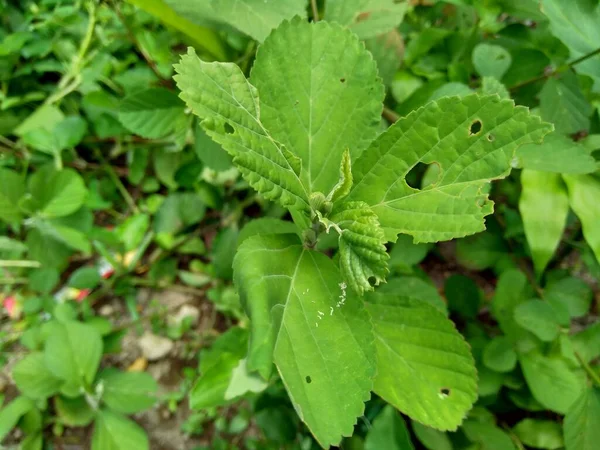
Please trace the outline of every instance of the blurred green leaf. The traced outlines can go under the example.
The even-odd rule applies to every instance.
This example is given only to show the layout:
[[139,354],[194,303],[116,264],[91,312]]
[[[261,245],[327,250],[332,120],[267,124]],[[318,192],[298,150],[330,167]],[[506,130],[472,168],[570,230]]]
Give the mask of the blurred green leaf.
[[378,450],[382,449],[391,450],[415,450],[411,442],[410,434],[402,417],[393,407],[388,405],[379,414],[374,420],[365,440],[364,450]]

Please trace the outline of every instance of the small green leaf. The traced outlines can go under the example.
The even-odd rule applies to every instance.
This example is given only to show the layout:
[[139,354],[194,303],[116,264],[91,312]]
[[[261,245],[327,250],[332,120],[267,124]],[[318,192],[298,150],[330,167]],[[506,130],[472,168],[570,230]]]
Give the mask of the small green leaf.
[[547,302],[537,299],[531,299],[519,304],[514,310],[514,318],[517,323],[524,328],[534,334],[543,341],[553,341],[558,335],[560,331],[560,321],[553,307]]
[[554,132],[545,137],[543,144],[530,144],[522,146],[517,150],[516,156],[519,166],[525,169],[529,169],[546,172],[573,174],[583,174],[593,172],[598,168],[596,161],[585,146],[564,135]]
[[133,414],[152,407],[157,401],[156,397],[158,388],[156,381],[148,373],[140,372],[123,372],[110,368],[101,373],[98,378],[98,383],[102,383],[102,395],[101,399],[111,410],[125,414]]
[[469,420],[464,423],[462,428],[468,439],[477,444],[476,448],[483,450],[517,450],[517,449],[510,436],[500,428],[493,423],[485,422],[481,422],[474,420]]
[[392,407],[387,405],[374,420],[365,440],[364,450],[414,450],[411,440],[409,432],[403,419],[399,413]]
[[[367,313],[360,299],[347,287],[334,263],[323,254],[304,248],[295,234],[250,237],[240,247],[234,261],[234,279],[244,306],[251,320],[251,337],[247,363],[249,370],[256,370],[267,380],[274,360],[296,411],[322,446],[338,445],[342,436],[351,436],[357,417],[363,414],[365,402],[370,396],[375,368],[372,332]],[[342,351],[331,342],[344,343]]]
[[596,258],[600,263],[600,229],[597,225],[600,221],[600,202],[597,201],[600,196],[600,180],[590,175],[564,175],[563,178],[567,185],[569,193],[569,202],[571,207],[580,219],[582,225],[584,237],[594,252]]
[[532,294],[526,276],[521,272],[517,270],[504,271],[498,280],[495,294],[492,301],[491,310],[501,329],[510,340],[514,343],[521,341],[526,340],[528,336],[528,332],[518,325],[515,319],[515,309],[521,304],[531,297]]
[[32,352],[18,362],[13,369],[12,375],[19,390],[26,396],[35,400],[41,399],[45,399],[57,393],[64,382],[53,374],[49,369],[45,363],[44,354],[40,352]]
[[551,77],[546,82],[540,93],[540,112],[543,119],[550,122],[554,123],[558,132],[568,134],[575,133],[584,130],[588,130],[590,125],[590,121],[589,117],[592,112],[592,108],[579,88],[577,77],[574,72],[570,71],[565,73],[559,78]]
[[483,363],[490,369],[497,372],[510,372],[516,367],[517,359],[517,355],[514,349],[513,344],[506,336],[497,336],[488,342],[485,347],[483,353]]
[[[388,240],[394,240],[398,233],[411,234],[417,242],[434,242],[473,234],[484,229],[484,217],[493,211],[493,206],[484,190],[491,180],[505,177],[509,173],[515,150],[521,145],[540,141],[544,135],[551,131],[551,125],[542,122],[525,108],[515,107],[513,101],[500,99],[496,96],[469,95],[461,98],[447,97],[428,104],[398,121],[379,136],[353,164],[354,185],[349,200],[361,200],[367,202],[378,216]],[[411,188],[405,180],[407,174],[419,163],[439,165],[440,173],[436,183],[423,189]]]
[[454,450],[448,434],[422,424],[416,421],[411,421],[413,432],[426,449],[431,450]]
[[589,311],[593,298],[593,291],[586,282],[579,278],[572,277],[569,277],[556,281],[548,283],[544,290],[544,298],[552,305],[556,308],[568,311],[570,317],[576,318],[585,316]]
[[0,443],[4,439],[17,424],[23,415],[35,407],[34,402],[27,397],[19,396],[3,408],[0,411]]
[[54,399],[54,404],[58,417],[62,423],[68,426],[86,426],[91,423],[95,416],[96,412],[92,409],[83,396],[72,398],[61,396],[56,396]]
[[496,94],[502,99],[509,99],[510,95],[504,84],[503,84],[494,77],[482,77],[481,95],[492,95]]
[[232,376],[224,396],[225,400],[231,400],[241,396],[249,392],[258,393],[264,391],[268,385],[258,374],[250,374],[247,368],[246,359],[241,359],[232,372]]
[[153,227],[156,233],[169,233],[174,234],[189,226],[197,223],[201,221],[205,214],[205,206],[200,196],[193,192],[178,192],[169,195],[159,208],[156,214]]
[[339,171],[340,171],[340,177],[338,182],[333,188],[328,196],[328,201],[334,202],[348,195],[352,187],[352,181],[353,183],[351,168],[351,163],[350,154],[347,148],[342,155],[342,158]]
[[56,171],[52,165],[46,165],[34,173],[29,179],[29,191],[32,196],[35,207],[46,218],[62,217],[73,213],[79,209],[83,204],[87,195],[87,190],[83,181],[80,175],[72,169],[64,169],[60,171]]
[[128,96],[121,102],[119,110],[119,121],[131,132],[146,138],[153,139],[162,138],[173,132],[178,119],[184,114],[184,105],[178,97],[176,93],[162,88],[154,88],[140,91]]
[[94,431],[92,437],[91,450],[149,450],[149,440],[144,430],[134,422],[123,415],[106,410],[101,410],[98,414],[95,423]]
[[373,286],[385,281],[385,277],[389,271],[387,265],[388,256],[385,244],[385,238],[376,216],[365,202],[347,202],[335,207],[329,219],[333,227],[339,232],[339,243],[340,265],[344,278],[353,290],[361,295],[366,291],[373,291]]
[[385,400],[413,419],[439,430],[455,430],[477,398],[477,377],[474,361],[468,345],[449,319],[427,303],[397,296],[372,293],[367,296],[367,306],[372,318],[376,338],[377,368],[374,391]]
[[512,64],[512,58],[509,52],[504,48],[498,45],[484,43],[480,43],[473,49],[472,59],[474,67],[481,77],[493,77],[498,80],[501,80]]
[[77,322],[72,321],[61,324],[57,324],[52,333],[46,340],[45,351],[45,364],[52,373],[66,382],[70,387],[89,388],[94,380],[101,358],[103,345],[101,337],[94,327]]
[[592,450],[596,449],[600,440],[600,427],[597,426],[600,422],[600,388],[596,387],[592,387],[584,390],[576,401],[571,405],[566,414],[564,421],[564,438],[566,450]]
[[[540,277],[557,249],[565,229],[569,206],[568,196],[560,175],[551,173],[533,171],[525,169],[521,175],[522,192],[519,201],[519,208],[523,221],[525,232],[534,264],[536,274]],[[552,215],[547,215],[547,211],[552,211]]]
[[[301,210],[308,209],[308,194],[299,177],[300,160],[274,139],[261,120],[258,90],[248,82],[239,67],[230,63],[206,63],[199,59],[191,47],[188,52],[175,67],[178,74],[174,78],[182,91],[180,95],[196,115],[204,119],[202,123],[207,134],[234,157],[234,161],[250,185],[266,198],[272,200],[278,200],[285,206],[294,206]],[[222,104],[234,105],[224,110]]]
[[22,215],[19,206],[19,201],[23,196],[25,192],[25,187],[24,178],[14,171],[0,167],[0,219],[12,224],[17,224],[21,221]]
[[526,381],[535,399],[546,408],[564,415],[566,412],[580,395],[584,387],[585,379],[577,375],[571,371],[565,360],[556,357],[552,358],[543,355],[536,350],[519,355],[519,361]]
[[560,424],[555,421],[534,419],[527,418],[520,421],[513,429],[514,434],[520,439],[522,443],[530,447],[541,449],[555,450],[564,447],[562,432],[562,428]]
[[375,37],[393,30],[402,22],[405,14],[409,7],[408,3],[399,3],[392,0],[329,0],[326,4],[325,19],[332,22],[336,22],[347,27],[362,39],[367,39]]
[[78,289],[92,289],[96,287],[101,281],[101,276],[97,267],[83,267],[78,269],[72,273],[67,284],[71,287]]

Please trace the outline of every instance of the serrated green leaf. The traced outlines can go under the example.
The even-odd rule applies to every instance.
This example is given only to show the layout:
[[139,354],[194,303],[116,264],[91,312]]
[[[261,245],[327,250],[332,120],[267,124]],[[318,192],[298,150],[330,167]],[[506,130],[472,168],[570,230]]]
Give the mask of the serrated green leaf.
[[600,180],[591,175],[564,175],[563,178],[568,188],[570,206],[580,219],[585,239],[592,249],[598,261],[600,262],[600,227],[597,226],[600,221],[600,202],[597,201],[600,197]]
[[108,410],[101,410],[96,418],[94,430],[92,437],[91,450],[149,450],[149,440],[144,430],[134,422],[123,415],[112,412]]
[[569,134],[589,129],[590,123],[589,117],[592,112],[592,107],[586,99],[580,89],[576,75],[572,72],[566,72],[559,78],[549,78],[540,93],[540,112],[543,119],[555,124],[557,132]]
[[63,380],[71,386],[79,388],[89,388],[95,377],[102,355],[103,346],[101,336],[93,326],[71,321],[60,324],[56,324],[51,335],[47,338],[44,351],[45,363],[49,370],[57,377]]
[[19,421],[22,416],[24,415],[35,406],[34,402],[28,398],[23,396],[19,396],[5,406],[0,411],[0,442],[4,440],[5,436],[9,434]]
[[14,171],[0,167],[0,219],[9,223],[19,223],[22,217],[18,204],[25,192],[25,187],[24,178]]
[[389,272],[387,264],[389,258],[385,244],[385,238],[376,216],[365,202],[347,202],[335,207],[329,219],[329,227],[333,227],[339,232],[339,243],[340,265],[343,276],[351,288],[361,295],[366,291],[373,291],[373,286],[385,281],[385,277]]
[[299,177],[301,161],[273,138],[261,121],[258,90],[248,82],[239,68],[233,63],[207,63],[200,60],[191,48],[175,67],[178,74],[174,77],[181,91],[180,96],[197,115],[204,119],[203,125],[208,134],[234,157],[234,161],[250,185],[266,198],[272,200],[278,200],[285,206],[295,207],[301,210],[308,210],[308,194]]
[[[537,276],[542,274],[555,252],[561,240],[564,231],[569,210],[569,202],[567,192],[560,175],[551,173],[541,172],[524,169],[521,174],[522,191],[519,201],[519,209]],[[547,211],[553,211],[549,216]]]
[[477,378],[475,364],[468,345],[451,321],[433,307],[423,302],[397,296],[374,293],[367,296],[367,306],[372,318],[376,338],[377,368],[374,391],[385,400],[413,419],[440,430],[455,430],[477,398]]
[[594,450],[600,441],[600,427],[597,426],[600,422],[600,389],[597,387],[592,387],[584,390],[580,396],[571,406],[567,412],[564,421],[564,437],[566,450]]
[[509,52],[504,48],[498,45],[489,44],[484,42],[477,45],[474,47],[472,55],[472,61],[475,68],[481,77],[492,77],[500,81],[512,64],[512,58]]
[[325,19],[332,22],[336,22],[347,27],[355,33],[362,39],[369,39],[383,34],[393,30],[402,22],[405,14],[409,8],[409,4],[404,2],[400,3],[393,0],[329,0],[326,4]]
[[29,179],[29,191],[33,199],[33,204],[40,214],[47,218],[63,217],[73,213],[79,209],[83,204],[88,193],[83,180],[79,174],[72,169],[64,169],[60,171],[55,170],[51,165],[46,165],[35,172]]
[[142,372],[123,372],[110,368],[101,373],[98,378],[98,382],[102,384],[102,395],[101,399],[111,410],[125,414],[133,414],[152,407],[156,403],[158,386],[156,382],[150,374]]
[[530,447],[541,449],[555,450],[563,447],[564,445],[562,434],[562,427],[559,423],[549,420],[543,420],[527,418],[520,421],[513,429],[514,434],[519,438],[522,443]]
[[160,88],[152,88],[145,90],[136,92],[124,98],[120,105],[118,118],[122,125],[131,132],[146,138],[153,139],[162,138],[173,132],[179,118],[184,115],[184,105],[175,93],[166,89]]
[[387,405],[379,414],[375,419],[372,424],[365,439],[364,450],[414,450],[411,440],[410,435],[405,422],[401,415],[392,407]]
[[510,95],[504,84],[503,84],[495,78],[487,76],[482,78],[481,95],[492,95],[496,94],[502,99],[509,99]]
[[377,68],[370,54],[352,33],[336,25],[323,22],[310,24],[297,19],[283,24],[259,47],[250,80],[259,90],[261,102],[261,119],[273,137],[301,159],[303,170],[302,179],[310,192],[328,193],[338,180],[337,173],[340,161],[345,150],[349,149],[351,157],[354,161],[377,135],[385,90],[377,74]]
[[13,369],[12,374],[15,383],[21,392],[28,397],[36,400],[41,399],[45,399],[57,393],[64,381],[56,377],[48,368],[45,363],[44,354],[40,352],[32,352],[18,362]]
[[[354,185],[348,199],[367,201],[378,216],[388,240],[394,240],[398,233],[411,234],[417,242],[434,242],[473,234],[484,229],[484,217],[493,211],[493,205],[483,190],[491,180],[505,177],[509,172],[514,152],[520,145],[540,141],[551,129],[551,125],[542,123],[538,117],[530,115],[527,109],[513,104],[511,100],[502,100],[495,96],[470,95],[462,98],[448,97],[432,102],[401,119],[380,135],[353,165]],[[440,165],[440,173],[437,183],[420,190],[410,187],[405,180],[406,174],[419,163]]]
[[[298,415],[307,425],[322,446],[337,445],[343,436],[351,436],[356,418],[364,413],[364,402],[369,398],[375,369],[372,329],[362,302],[343,282],[340,274],[333,262],[324,255],[304,248],[296,235],[274,235],[270,236],[255,236],[246,240],[239,248],[234,263],[234,279],[244,306],[251,320],[251,338],[247,363],[249,370],[256,370],[267,380],[274,361]],[[343,348],[333,344],[343,342]]]
[[585,376],[581,377],[572,372],[564,359],[554,357],[553,358],[542,355],[537,349],[519,356],[519,360],[525,379],[534,398],[546,408],[564,415],[566,412],[580,395],[585,385]]
[[581,174],[590,173],[596,171],[598,167],[596,161],[585,146],[564,135],[555,132],[546,136],[543,143],[539,145],[534,144],[530,144],[522,146],[518,149],[516,154],[518,166],[523,168],[546,172],[574,174]]
[[[600,38],[600,30],[597,25],[600,20],[600,7],[595,0],[541,0],[541,10],[550,22],[550,31],[568,47],[572,60],[577,59],[597,49]],[[594,88],[597,92],[600,87],[600,55],[596,56],[580,63],[576,67],[578,72],[592,77],[595,82]]]

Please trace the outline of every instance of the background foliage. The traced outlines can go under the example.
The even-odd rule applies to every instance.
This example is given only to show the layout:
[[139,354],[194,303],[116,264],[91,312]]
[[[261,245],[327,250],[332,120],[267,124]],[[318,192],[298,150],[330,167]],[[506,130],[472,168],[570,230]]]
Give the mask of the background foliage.
[[[598,319],[600,268],[600,121],[600,6],[597,0],[449,0],[445,1],[335,0],[318,1],[188,0],[46,0],[14,2],[0,0],[0,298],[2,302],[0,337],[0,443],[17,448],[172,449],[270,448],[309,449],[321,447],[297,415],[278,375],[266,380],[247,371],[249,333],[262,324],[250,324],[233,283],[234,255],[243,242],[262,233],[298,233],[287,210],[272,200],[308,208],[302,185],[327,193],[339,177],[339,161],[314,158],[306,178],[281,177],[291,193],[286,198],[259,180],[248,183],[253,161],[230,157],[231,133],[223,123],[203,128],[192,111],[206,117],[205,106],[184,103],[203,73],[195,71],[187,82],[181,68],[176,84],[174,66],[191,46],[202,60],[236,63],[226,80],[247,76],[260,93],[262,121],[300,158],[310,153],[297,122],[279,111],[289,111],[287,92],[303,94],[298,76],[308,49],[293,31],[304,21],[313,21],[345,59],[310,72],[359,68],[333,89],[306,93],[317,105],[336,106],[320,125],[347,127],[347,133],[318,135],[314,145],[341,156],[347,147],[360,151],[393,122],[403,152],[426,150],[429,139],[481,99],[481,121],[469,122],[471,135],[494,123],[496,132],[485,137],[495,145],[507,145],[506,160],[489,163],[480,178],[468,178],[463,200],[477,203],[474,222],[461,222],[458,232],[444,215],[406,197],[410,189],[419,189],[433,199],[452,191],[435,163],[406,165],[406,192],[396,192],[403,216],[384,206],[374,208],[387,239],[402,232],[389,248],[388,272],[372,260],[349,289],[370,290],[360,277],[387,280],[366,302],[377,337],[391,343],[389,373],[380,371],[362,416],[340,446],[347,449],[509,450],[526,448],[592,450],[600,438],[600,323]],[[461,409],[420,410],[424,397],[410,398],[412,392],[425,392],[431,379],[447,383],[437,399],[464,388],[463,409],[475,399],[475,385],[439,362],[441,347],[470,359],[466,344],[439,336],[452,330],[448,316],[469,344],[477,370],[477,401],[455,432],[447,424]],[[336,415],[323,411],[307,422],[320,443],[336,440],[329,436]],[[353,201],[390,193],[388,184],[366,182],[349,194]],[[484,113],[486,103],[510,105],[509,98],[524,106],[514,117]],[[377,163],[368,159],[385,147],[379,138],[352,170],[362,177]],[[252,240],[238,253],[250,269],[270,262],[269,256],[247,254]],[[321,236],[317,248],[331,257],[339,246],[332,233]],[[347,360],[333,347],[329,358],[368,372],[368,361]],[[400,382],[407,390],[386,392],[386,378]],[[283,158],[293,174],[295,158],[270,152],[270,159]],[[421,107],[422,120],[413,127],[409,114]],[[369,89],[377,72],[386,89]],[[520,141],[516,130],[525,128],[535,137]],[[316,269],[300,255],[307,278]],[[285,364],[286,351],[275,352],[277,365]],[[503,162],[514,170],[496,173]],[[422,378],[406,377],[405,366]],[[364,218],[368,230],[374,228],[373,218]],[[305,281],[298,289],[320,287]],[[441,116],[454,118],[432,127]]]

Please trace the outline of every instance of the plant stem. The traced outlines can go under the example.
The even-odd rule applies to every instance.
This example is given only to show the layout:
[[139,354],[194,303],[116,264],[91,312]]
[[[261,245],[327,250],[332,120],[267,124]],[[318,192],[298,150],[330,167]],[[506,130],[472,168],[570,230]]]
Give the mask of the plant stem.
[[397,122],[400,118],[400,116],[394,111],[386,106],[384,106],[382,113],[382,115],[388,122],[393,123]]
[[562,73],[587,60],[595,56],[600,54],[600,48],[595,50],[555,69],[548,73],[543,74],[524,81],[513,86],[509,88],[509,91],[512,91],[522,87],[553,76]]
[[596,384],[600,387],[600,375],[594,371],[592,367],[583,359],[579,353],[575,352],[575,355],[581,366],[586,372],[588,375],[593,381]]
[[136,214],[140,212],[135,202],[127,190],[118,176],[113,169],[111,165],[108,164],[106,160],[98,149],[95,149],[95,153],[98,158],[101,162],[102,167],[104,168],[115,185],[128,205],[131,210]]
[[37,268],[41,267],[41,265],[38,261],[22,260],[0,260],[0,267],[10,267],[33,268]]
[[319,17],[317,4],[317,0],[311,0],[311,7],[313,16],[313,20],[314,22],[318,22],[320,20]]
[[28,279],[26,278],[0,278],[0,285],[11,285],[26,284],[28,283]]

